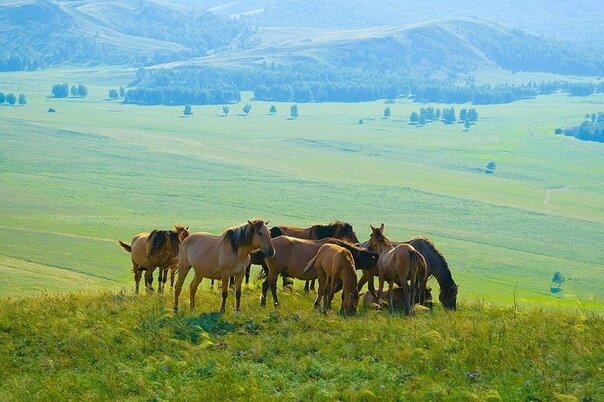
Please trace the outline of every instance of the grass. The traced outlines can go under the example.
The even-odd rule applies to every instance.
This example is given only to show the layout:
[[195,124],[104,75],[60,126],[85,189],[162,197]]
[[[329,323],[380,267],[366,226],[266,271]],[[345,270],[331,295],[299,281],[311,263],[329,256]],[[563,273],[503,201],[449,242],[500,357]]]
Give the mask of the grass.
[[[183,222],[196,231],[218,232],[253,217],[303,225],[339,219],[353,223],[361,240],[368,236],[370,224],[386,223],[386,231],[394,240],[426,235],[433,239],[446,256],[460,285],[460,299],[511,305],[514,293],[519,304],[603,310],[601,291],[604,251],[598,247],[604,237],[603,145],[552,135],[554,128],[579,122],[585,113],[603,109],[604,97],[572,98],[556,95],[505,105],[477,107],[481,120],[466,133],[459,124],[448,126],[436,122],[420,128],[407,125],[407,116],[422,105],[405,102],[391,104],[392,118],[382,119],[383,102],[300,105],[300,118],[288,121],[289,104],[277,104],[277,116],[268,115],[269,103],[244,100],[223,118],[221,106],[193,107],[193,117],[180,118],[182,107],[146,107],[125,105],[105,99],[109,88],[116,88],[134,78],[134,70],[81,67],[0,75],[0,91],[26,93],[30,102],[24,107],[0,107],[1,134],[0,231],[3,241],[0,254],[13,268],[0,268],[7,278],[0,282],[0,295],[27,293],[27,282],[13,272],[16,266],[28,270],[28,263],[56,271],[53,281],[32,283],[30,289],[42,287],[48,291],[91,289],[119,289],[132,283],[128,256],[114,244],[117,238],[129,241],[136,233]],[[91,94],[85,99],[52,99],[47,96],[54,82],[86,83]],[[549,294],[550,280],[557,270],[568,278],[560,295]],[[253,104],[250,116],[237,115],[237,109],[245,103]],[[484,168],[491,159],[498,164],[494,175],[484,174]],[[67,275],[63,284],[60,278],[64,272],[88,278],[80,283]],[[547,191],[552,190],[548,204],[544,203]],[[47,114],[48,106],[58,110]],[[367,123],[356,124],[360,117]]]
[[[0,369],[3,374],[0,390],[5,400],[64,399],[65,395],[78,400],[175,400],[238,399],[303,400],[317,399],[340,400],[600,400],[604,395],[603,367],[604,353],[601,343],[604,320],[594,313],[515,309],[463,302],[458,312],[450,313],[438,308],[421,311],[413,318],[362,309],[355,318],[343,318],[332,312],[326,315],[312,311],[312,295],[282,292],[282,307],[278,310],[258,307],[259,290],[254,285],[243,292],[242,313],[232,314],[233,301],[231,292],[226,315],[217,314],[220,292],[205,289],[198,294],[198,310],[173,316],[170,295],[133,296],[130,292],[78,294],[4,299],[0,317]],[[340,308],[338,296],[334,307]]]

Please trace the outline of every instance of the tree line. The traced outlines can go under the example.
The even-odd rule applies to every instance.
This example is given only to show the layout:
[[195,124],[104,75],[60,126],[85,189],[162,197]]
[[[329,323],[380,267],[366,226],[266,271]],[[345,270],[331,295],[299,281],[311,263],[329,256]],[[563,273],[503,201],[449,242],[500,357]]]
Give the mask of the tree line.
[[580,125],[568,127],[563,129],[559,128],[554,132],[557,134],[563,134],[567,136],[573,136],[581,140],[589,141],[604,142],[604,112],[587,114],[584,121]]
[[86,97],[88,94],[88,89],[85,85],[81,84],[71,86],[67,83],[63,83],[59,84],[52,85],[51,92],[54,98],[65,98],[70,95],[73,97]]

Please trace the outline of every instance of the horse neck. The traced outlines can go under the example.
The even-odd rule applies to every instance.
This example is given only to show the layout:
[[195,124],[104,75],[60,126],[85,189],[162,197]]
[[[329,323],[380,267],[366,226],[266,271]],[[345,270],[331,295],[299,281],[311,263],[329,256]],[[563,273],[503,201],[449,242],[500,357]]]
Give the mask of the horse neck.
[[356,274],[354,268],[353,262],[349,260],[345,267],[343,267],[341,273],[341,277],[343,285],[342,290],[344,292],[352,292],[356,290],[358,285]]
[[379,241],[377,247],[378,254],[380,255],[393,249],[395,247],[387,240],[381,240],[383,241]]

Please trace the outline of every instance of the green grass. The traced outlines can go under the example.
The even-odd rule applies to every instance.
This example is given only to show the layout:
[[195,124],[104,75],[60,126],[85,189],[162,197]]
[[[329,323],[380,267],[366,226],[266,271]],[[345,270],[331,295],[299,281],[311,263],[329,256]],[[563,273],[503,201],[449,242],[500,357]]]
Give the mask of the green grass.
[[[3,374],[0,390],[5,400],[52,400],[69,398],[76,400],[306,400],[474,400],[478,401],[519,400],[601,400],[604,396],[602,334],[604,322],[601,316],[590,313],[514,309],[464,303],[453,314],[437,308],[432,311],[422,310],[413,318],[362,309],[354,318],[343,318],[332,312],[324,315],[312,310],[312,295],[283,293],[281,309],[259,308],[259,290],[254,287],[243,290],[242,313],[232,314],[233,294],[229,298],[227,313],[222,315],[215,312],[220,302],[220,292],[205,289],[198,294],[198,310],[173,316],[170,295],[135,296],[128,292],[4,299],[0,318],[0,370]],[[339,296],[333,306],[339,309]]]
[[[218,232],[256,216],[273,222],[305,225],[337,219],[351,221],[361,239],[368,238],[370,224],[385,223],[390,238],[400,240],[422,235],[431,237],[447,258],[460,287],[460,299],[507,305],[513,304],[603,310],[602,277],[604,249],[597,247],[604,238],[604,145],[553,135],[554,128],[579,123],[585,113],[604,110],[604,96],[577,98],[554,95],[507,105],[477,106],[482,120],[465,134],[461,125],[431,124],[420,129],[406,124],[409,114],[423,106],[407,102],[391,104],[392,118],[382,120],[383,102],[352,104],[302,104],[298,120],[288,120],[289,104],[277,104],[278,115],[268,116],[269,103],[245,100],[223,118],[221,106],[193,107],[193,116],[181,119],[182,107],[146,107],[125,105],[105,99],[108,91],[134,79],[134,70],[95,68],[68,68],[26,73],[0,74],[0,91],[28,94],[29,104],[23,107],[0,107],[0,234],[3,240],[0,255],[9,267],[1,267],[0,295],[24,294],[28,289],[54,291],[133,288],[128,255],[115,245],[116,238],[128,241],[139,232],[183,222],[196,231]],[[90,95],[85,99],[48,99],[51,84],[63,81],[88,84]],[[22,279],[13,268],[31,264],[54,271],[53,280]],[[550,280],[557,270],[567,278],[560,295],[549,294]],[[484,168],[491,159],[497,163],[495,175],[484,175]],[[252,111],[248,117],[237,114],[245,102],[252,102]],[[548,206],[544,202],[546,191],[570,186],[566,191],[552,191]],[[79,282],[69,275],[85,275],[87,280]],[[58,110],[47,114],[48,106]],[[355,124],[364,117],[365,125]]]

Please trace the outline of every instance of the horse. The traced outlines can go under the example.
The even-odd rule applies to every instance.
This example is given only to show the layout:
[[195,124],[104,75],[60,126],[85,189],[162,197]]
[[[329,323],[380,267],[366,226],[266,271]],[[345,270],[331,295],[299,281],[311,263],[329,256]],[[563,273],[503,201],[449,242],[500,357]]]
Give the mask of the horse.
[[342,287],[342,304],[340,312],[350,316],[356,314],[359,298],[359,293],[357,287],[357,279],[354,261],[352,254],[348,249],[336,244],[324,244],[319,249],[316,255],[312,258],[302,272],[306,273],[313,269],[317,271],[319,285],[316,299],[313,306],[318,309],[321,298],[323,298],[323,312],[326,313],[331,307],[331,303],[337,288]]
[[235,311],[240,311],[241,286],[246,268],[250,259],[249,254],[254,249],[261,249],[266,256],[272,257],[275,253],[268,228],[263,220],[253,220],[235,228],[228,229],[220,235],[214,235],[202,232],[189,235],[182,243],[178,263],[178,278],[175,285],[174,302],[174,313],[178,312],[178,302],[184,281],[191,267],[193,267],[195,275],[190,285],[190,309],[195,309],[195,296],[199,285],[204,277],[222,280],[222,300],[220,311],[224,314],[228,290],[229,277],[236,276],[235,291],[236,300]]
[[[378,301],[375,294],[374,295],[369,291],[363,294],[362,300],[364,308],[380,309],[382,305],[389,304],[390,292],[382,294],[382,298]],[[392,290],[393,302],[393,309],[399,311],[404,309],[403,287],[397,287]],[[432,299],[431,288],[426,288],[424,294],[417,293],[416,296],[415,303],[420,303],[420,297],[422,297],[424,301],[423,305],[430,308],[432,304]]]
[[[294,226],[281,225],[271,228],[271,235],[274,237],[285,235],[302,239],[317,240],[328,238],[334,238],[342,240],[352,244],[360,242],[359,241],[351,224],[339,221],[335,221],[327,224],[317,224],[307,228],[302,228]],[[305,283],[304,291],[314,290],[315,285],[314,279]],[[283,280],[283,287],[293,283],[284,277]],[[258,261],[263,260],[262,256],[258,255],[252,261]],[[264,272],[266,272],[266,266],[262,264],[257,264],[263,266]]]
[[[379,257],[377,266],[378,270],[379,286],[376,299],[380,300],[383,290],[385,281],[388,281],[390,296],[390,311],[393,312],[393,285],[395,281],[403,290],[403,296],[404,309],[407,314],[412,313],[415,302],[415,295],[425,289],[427,269],[425,259],[413,246],[406,244],[394,246],[384,234],[384,225],[383,222],[380,228],[376,228],[370,225],[372,232],[368,244],[368,248],[377,250]],[[410,280],[411,286],[406,282]]]
[[166,281],[168,269],[176,264],[180,243],[189,235],[188,228],[180,225],[175,225],[175,230],[161,230],[155,229],[150,233],[140,233],[134,237],[130,245],[118,239],[118,243],[123,249],[131,254],[135,284],[136,288],[135,292],[139,294],[139,286],[142,275],[142,271],[145,271],[145,288],[149,291],[153,291],[152,285],[153,277],[153,273],[156,267],[160,268],[158,283],[158,291],[162,292]]
[[279,274],[285,273],[289,276],[303,280],[317,279],[317,272],[313,268],[305,273],[303,272],[309,262],[317,253],[319,249],[323,244],[330,243],[336,244],[349,250],[352,254],[356,266],[363,267],[369,267],[377,263],[377,254],[355,246],[338,239],[332,238],[326,238],[318,240],[301,239],[289,236],[280,236],[272,239],[275,250],[275,257],[264,259],[268,269],[268,275],[262,285],[262,291],[261,306],[265,306],[266,302],[266,295],[267,291],[270,287],[275,307],[279,305],[276,289],[276,281]]
[[[419,237],[403,242],[391,242],[395,246],[402,244],[410,244],[425,257],[427,268],[427,275],[435,277],[440,287],[439,300],[445,309],[455,310],[458,290],[458,286],[453,279],[450,269],[446,260],[442,253],[438,250],[430,239],[423,237]],[[366,282],[367,282],[369,275],[364,274],[359,281],[359,291]],[[373,283],[369,282],[370,291],[375,295],[375,291]],[[356,245],[362,247],[367,247],[368,241]],[[425,300],[431,300],[431,297],[424,297]]]

